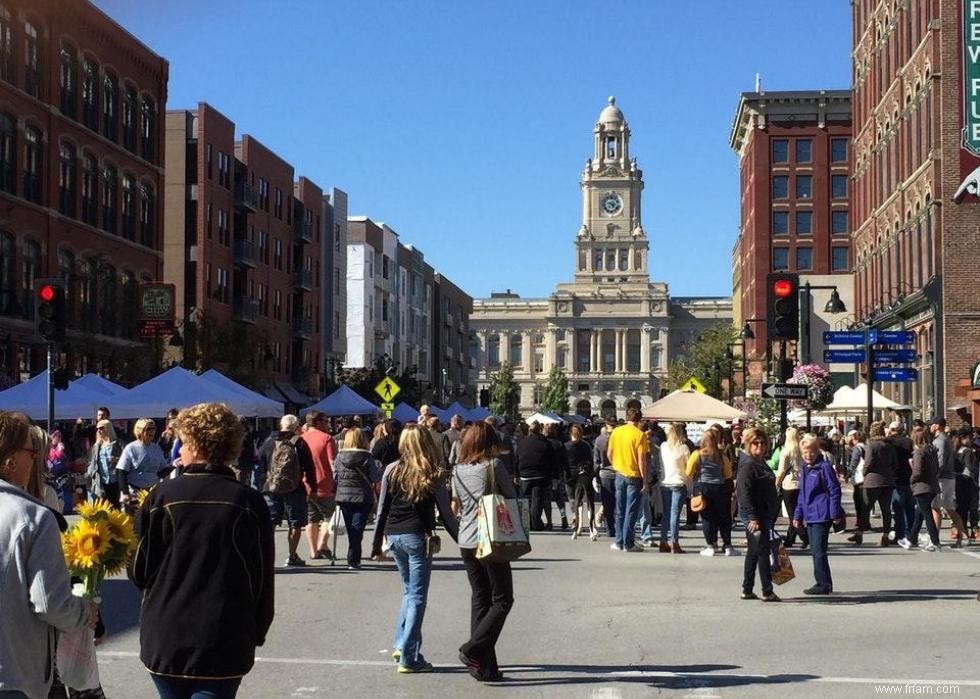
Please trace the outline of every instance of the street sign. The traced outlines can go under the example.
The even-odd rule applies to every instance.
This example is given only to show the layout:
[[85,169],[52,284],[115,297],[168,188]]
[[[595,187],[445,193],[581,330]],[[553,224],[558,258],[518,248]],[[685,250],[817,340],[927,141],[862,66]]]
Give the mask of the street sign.
[[917,361],[918,356],[915,350],[909,349],[901,350],[876,350],[873,355],[874,364],[910,363]]
[[380,410],[384,413],[386,418],[390,418],[395,406],[394,402],[380,402]]
[[865,335],[864,331],[824,331],[823,336],[823,345],[863,345],[865,342]]
[[879,381],[906,382],[915,382],[918,378],[918,372],[915,368],[895,367],[873,367],[872,372],[872,381]]
[[777,400],[796,400],[809,398],[809,390],[808,386],[799,384],[762,383],[762,395]]
[[392,401],[401,390],[397,383],[390,377],[387,376],[379,382],[379,383],[374,389],[377,394],[385,401],[388,402]]
[[824,350],[824,363],[850,363],[859,364],[865,361],[865,349],[846,350]]
[[912,331],[881,331],[874,329],[869,331],[871,344],[903,345],[915,343],[915,333]]
[[691,376],[686,382],[679,387],[679,390],[686,391],[695,391],[703,394],[707,392],[706,387],[695,376]]

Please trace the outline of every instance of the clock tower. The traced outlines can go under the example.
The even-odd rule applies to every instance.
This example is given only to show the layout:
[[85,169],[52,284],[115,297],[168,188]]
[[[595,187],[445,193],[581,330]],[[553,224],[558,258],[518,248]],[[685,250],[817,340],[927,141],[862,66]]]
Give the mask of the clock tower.
[[614,97],[610,97],[594,128],[594,153],[585,166],[580,184],[582,192],[582,225],[576,238],[576,262],[575,281],[600,285],[649,284],[648,241],[641,224],[641,193],[643,188],[642,173],[637,166],[636,159],[629,156],[630,130],[622,112],[616,105]]

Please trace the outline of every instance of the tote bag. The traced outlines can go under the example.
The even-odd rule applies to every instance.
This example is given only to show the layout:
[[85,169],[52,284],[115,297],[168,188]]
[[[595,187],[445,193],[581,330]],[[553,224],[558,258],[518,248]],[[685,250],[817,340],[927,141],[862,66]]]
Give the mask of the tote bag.
[[506,498],[496,492],[495,471],[492,462],[488,464],[487,489],[477,504],[478,541],[475,555],[479,559],[495,562],[507,562],[516,560],[531,551],[528,533],[529,516],[523,502],[515,498]]

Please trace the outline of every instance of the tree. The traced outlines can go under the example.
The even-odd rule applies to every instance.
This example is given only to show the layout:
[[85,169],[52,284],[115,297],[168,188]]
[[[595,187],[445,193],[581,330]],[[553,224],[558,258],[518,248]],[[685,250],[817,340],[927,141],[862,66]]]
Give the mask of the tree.
[[664,387],[672,390],[680,387],[693,375],[706,387],[708,394],[721,399],[723,380],[732,378],[733,360],[730,356],[729,345],[735,342],[738,333],[732,324],[718,323],[692,341],[683,346],[678,354],[671,359]]
[[326,384],[327,393],[332,392],[341,384],[346,385],[362,397],[373,403],[377,403],[381,400],[374,389],[387,375],[399,386],[400,391],[397,395],[396,402],[404,402],[417,407],[421,401],[421,387],[417,378],[417,367],[413,365],[406,368],[399,373],[392,365],[387,365],[383,358],[377,358],[371,367],[339,368],[336,372],[336,381],[328,380]]
[[491,400],[490,409],[493,414],[505,417],[516,421],[519,417],[520,388],[514,379],[513,367],[507,362],[503,362],[498,371],[490,374],[490,392]]
[[540,405],[540,409],[563,415],[570,413],[568,380],[562,369],[558,366],[553,366],[550,372],[544,388],[542,401]]

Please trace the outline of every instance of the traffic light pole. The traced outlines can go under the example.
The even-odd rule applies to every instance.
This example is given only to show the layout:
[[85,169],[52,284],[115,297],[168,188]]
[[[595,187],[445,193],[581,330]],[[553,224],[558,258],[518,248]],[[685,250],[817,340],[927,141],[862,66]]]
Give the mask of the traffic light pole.
[[54,431],[54,385],[53,381],[54,361],[54,347],[53,343],[47,343],[47,430],[49,435]]
[[[787,342],[784,338],[779,341],[779,378],[780,382],[788,380],[789,376],[785,375],[787,347]],[[786,400],[780,400],[780,424],[781,434],[784,435],[788,425],[788,413]]]

